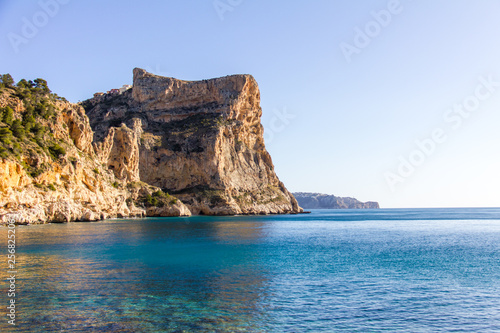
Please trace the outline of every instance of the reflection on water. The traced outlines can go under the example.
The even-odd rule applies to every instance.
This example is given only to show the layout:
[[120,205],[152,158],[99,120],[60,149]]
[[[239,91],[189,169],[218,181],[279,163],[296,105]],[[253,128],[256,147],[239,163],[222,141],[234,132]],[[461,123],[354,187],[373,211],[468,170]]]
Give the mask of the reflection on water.
[[257,242],[265,236],[263,228],[266,226],[263,222],[250,222],[242,223],[236,220],[237,221],[217,222],[212,223],[214,232],[214,239],[218,241],[236,244],[237,243],[242,244],[246,243],[248,244],[252,244]]
[[[258,304],[264,293],[263,278],[266,274],[259,266],[259,249],[251,247],[251,241],[259,238],[259,229],[254,222],[249,225],[234,223],[198,223],[195,217],[188,222],[154,219],[143,221],[113,221],[90,224],[77,224],[18,227],[18,254],[17,258],[18,276],[18,331],[24,332],[62,330],[139,332],[156,331],[176,331],[181,328],[190,331],[217,329],[230,332],[240,329],[259,330],[261,310]],[[6,288],[2,292],[2,302],[6,305]],[[6,277],[6,269],[1,269],[0,274],[3,281]]]
[[[87,331],[98,332],[240,332],[411,331],[500,331],[500,210],[480,211],[413,211],[319,212],[304,216],[222,217],[165,218],[139,220],[115,220],[96,223],[78,223],[22,227],[17,227],[17,304],[18,323],[15,332]],[[7,283],[0,286],[0,304],[7,304]],[[0,277],[4,282],[7,278],[6,260],[1,260]],[[0,332],[15,331],[0,321]],[[481,216],[478,220],[458,219],[461,214],[466,217]],[[0,228],[0,240],[7,237],[6,228]]]

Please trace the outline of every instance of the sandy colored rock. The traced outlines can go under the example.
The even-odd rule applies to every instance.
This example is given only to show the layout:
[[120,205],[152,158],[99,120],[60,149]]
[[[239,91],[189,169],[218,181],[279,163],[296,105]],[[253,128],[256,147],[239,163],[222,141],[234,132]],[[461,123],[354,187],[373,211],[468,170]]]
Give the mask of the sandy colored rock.
[[263,214],[296,213],[302,211],[294,197],[279,180],[275,173],[271,158],[265,148],[261,121],[260,92],[256,82],[251,75],[236,75],[201,81],[186,81],[157,76],[135,68],[133,88],[120,95],[89,100],[84,102],[91,125],[95,132],[94,143],[100,156],[105,156],[109,145],[109,133],[123,124],[140,135],[139,144],[139,176],[141,181],[159,187],[181,199],[194,214],[228,215],[237,214]]
[[107,165],[108,169],[112,170],[116,178],[128,182],[140,181],[139,172],[139,150],[137,133],[123,124],[121,127],[111,127],[104,141],[99,147],[103,147],[99,152],[100,160]]
[[[264,146],[259,87],[251,75],[236,75],[201,81],[185,81],[157,76],[140,69],[134,69],[134,87],[118,94],[104,94],[76,105],[50,95],[45,96],[53,110],[39,119],[47,131],[42,143],[31,132],[22,142],[20,155],[0,159],[0,223],[6,223],[12,219],[24,224],[53,222],[92,221],[109,218],[156,216],[189,216],[193,214],[217,215],[298,213],[302,211],[293,196],[275,174],[271,158]],[[14,109],[14,119],[22,120],[30,112],[43,112],[34,110],[28,112],[25,104],[13,90],[5,89],[0,92],[0,108],[9,105]]]

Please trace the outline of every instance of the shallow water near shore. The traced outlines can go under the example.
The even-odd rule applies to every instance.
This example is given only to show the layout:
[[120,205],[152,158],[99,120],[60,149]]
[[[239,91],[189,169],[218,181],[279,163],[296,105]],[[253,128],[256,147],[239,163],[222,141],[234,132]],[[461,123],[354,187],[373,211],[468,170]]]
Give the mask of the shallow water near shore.
[[[153,218],[141,220],[110,220],[93,223],[74,223],[16,227],[17,274],[16,279],[16,328],[8,326],[5,311],[0,323],[0,331],[33,332],[69,331],[120,332],[357,332],[393,331],[398,332],[500,332],[500,209],[382,209],[378,210],[315,210],[306,215],[219,217],[200,216],[187,218]],[[5,258],[0,265],[2,281],[0,300],[3,308],[8,305],[7,260],[7,229],[0,228],[0,237]]]

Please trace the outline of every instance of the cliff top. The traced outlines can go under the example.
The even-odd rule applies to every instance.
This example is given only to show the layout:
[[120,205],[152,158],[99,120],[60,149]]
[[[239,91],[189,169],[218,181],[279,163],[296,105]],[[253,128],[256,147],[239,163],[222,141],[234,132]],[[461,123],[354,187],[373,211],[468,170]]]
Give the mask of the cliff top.
[[133,71],[133,80],[132,97],[135,102],[143,104],[144,108],[148,109],[165,110],[174,109],[188,104],[192,107],[212,104],[217,105],[226,105],[231,104],[236,101],[247,92],[259,100],[260,96],[257,83],[253,77],[247,74],[241,75],[233,75],[212,79],[196,81],[189,81],[181,80],[169,77],[163,77],[149,73],[143,69],[135,68]]
[[216,78],[205,79],[199,80],[183,80],[171,77],[167,77],[154,74],[147,71],[141,68],[137,67],[133,69],[133,78],[134,80],[143,78],[147,77],[151,77],[163,79],[167,79],[181,82],[186,83],[190,83],[210,81],[229,79],[233,78],[249,80],[255,80],[252,75],[248,74],[236,74],[228,75]]

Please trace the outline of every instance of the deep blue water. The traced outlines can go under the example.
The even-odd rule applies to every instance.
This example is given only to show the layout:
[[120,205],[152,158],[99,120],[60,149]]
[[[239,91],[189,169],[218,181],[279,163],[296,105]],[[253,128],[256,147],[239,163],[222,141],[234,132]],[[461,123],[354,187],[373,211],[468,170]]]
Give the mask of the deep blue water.
[[[312,214],[275,216],[163,218],[139,220],[112,220],[95,223],[75,223],[17,227],[17,325],[14,331],[8,327],[4,311],[0,323],[0,331],[37,332],[65,331],[98,332],[411,332],[500,332],[500,209],[382,209],[378,210],[315,210]],[[0,228],[0,237],[4,255],[0,269],[3,282],[0,292],[0,306],[7,306],[6,228]]]

